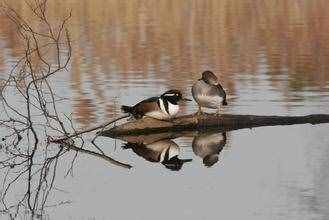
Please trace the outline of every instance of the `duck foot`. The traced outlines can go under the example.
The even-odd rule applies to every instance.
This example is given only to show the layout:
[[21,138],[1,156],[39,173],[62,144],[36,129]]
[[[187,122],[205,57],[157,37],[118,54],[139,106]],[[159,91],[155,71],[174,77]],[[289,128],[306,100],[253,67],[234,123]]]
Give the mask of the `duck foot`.
[[221,111],[218,109],[215,114],[216,116],[220,116],[221,115]]
[[202,110],[200,106],[199,106],[198,110],[195,114],[196,116],[200,116],[205,114],[206,113],[202,112]]

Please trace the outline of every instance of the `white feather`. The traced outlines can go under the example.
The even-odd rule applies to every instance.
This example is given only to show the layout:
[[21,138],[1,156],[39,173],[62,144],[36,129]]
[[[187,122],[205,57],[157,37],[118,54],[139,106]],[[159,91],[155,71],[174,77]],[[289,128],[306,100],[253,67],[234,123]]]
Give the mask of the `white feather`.
[[176,144],[176,147],[175,145],[171,145],[170,147],[163,150],[160,155],[160,161],[158,162],[163,162],[165,158],[165,156],[167,152],[168,151],[169,151],[168,154],[168,160],[174,157],[174,156],[178,156],[180,152],[179,148]]
[[158,111],[147,112],[145,115],[150,117],[162,120],[165,119],[169,119],[170,117],[171,116],[165,113],[161,110],[156,110]]
[[175,105],[168,102],[168,107],[169,115],[167,112],[164,103],[162,99],[159,99],[160,110],[158,110],[146,113],[147,116],[159,119],[168,119],[177,114],[179,110],[179,105]]
[[170,116],[174,116],[178,113],[179,109],[179,105],[175,105],[170,103],[169,101],[168,103],[168,108]]
[[166,114],[167,114],[164,104],[163,100],[161,98],[159,99],[160,107],[161,111]]
[[202,95],[197,95],[196,99],[198,103],[199,103],[203,106],[208,106],[206,107],[212,108],[219,109],[222,103],[223,99],[222,97],[218,96],[211,96],[200,94]]

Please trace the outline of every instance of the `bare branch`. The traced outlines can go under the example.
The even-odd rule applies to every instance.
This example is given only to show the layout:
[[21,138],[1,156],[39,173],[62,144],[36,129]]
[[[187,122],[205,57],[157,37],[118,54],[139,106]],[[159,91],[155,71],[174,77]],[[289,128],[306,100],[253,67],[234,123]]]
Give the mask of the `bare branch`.
[[[128,114],[97,126],[83,130],[77,131],[71,118],[66,117],[65,113],[58,112],[58,101],[56,93],[56,88],[52,88],[51,83],[52,78],[66,71],[70,63],[72,52],[71,40],[67,25],[72,15],[68,11],[67,16],[56,22],[50,22],[47,13],[47,0],[31,0],[26,3],[35,23],[30,22],[8,5],[4,3],[0,6],[1,10],[10,19],[17,29],[17,33],[21,41],[21,46],[24,52],[10,71],[6,80],[2,83],[0,93],[0,108],[3,113],[0,119],[0,126],[6,131],[3,135],[1,145],[4,151],[0,158],[0,169],[7,170],[0,192],[2,207],[2,212],[8,212],[14,219],[23,208],[30,210],[32,216],[42,215],[44,208],[49,206],[47,203],[56,184],[57,168],[63,155],[75,151],[73,159],[69,161],[70,167],[67,173],[72,172],[78,153],[85,153],[107,161],[113,165],[125,168],[131,168],[131,165],[118,161],[107,155],[96,142],[98,135],[97,131],[102,131],[108,126],[121,119],[128,118]],[[21,195],[16,204],[9,204],[7,199],[8,193],[15,185],[21,183],[25,183],[25,191]],[[84,135],[95,135],[90,142]],[[11,98],[15,93],[15,101]]]

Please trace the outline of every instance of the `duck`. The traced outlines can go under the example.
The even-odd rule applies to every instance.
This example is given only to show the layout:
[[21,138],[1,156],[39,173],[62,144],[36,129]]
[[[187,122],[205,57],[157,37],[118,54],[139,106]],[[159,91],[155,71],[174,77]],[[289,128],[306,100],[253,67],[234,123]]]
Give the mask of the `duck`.
[[174,90],[169,90],[163,93],[161,96],[153,97],[143,100],[135,105],[131,106],[122,105],[121,110],[125,113],[131,114],[134,119],[139,119],[145,116],[161,120],[170,120],[176,116],[180,109],[179,102],[182,101],[192,101],[189,99],[183,97],[182,93],[178,90],[172,89]]
[[202,107],[213,109],[217,109],[217,113],[219,113],[220,107],[223,106],[227,105],[226,97],[226,93],[222,86],[219,82],[217,76],[211,71],[207,70],[202,73],[202,77],[195,82],[192,87],[191,92],[192,90],[192,95],[194,99],[197,103],[199,108],[198,109],[198,114],[202,113]]
[[227,140],[226,133],[224,132],[222,133],[200,133],[195,136],[192,142],[192,149],[195,155],[196,155],[202,158],[203,163],[206,167],[210,167],[214,165],[214,164],[218,162],[218,157],[221,152],[226,144]]

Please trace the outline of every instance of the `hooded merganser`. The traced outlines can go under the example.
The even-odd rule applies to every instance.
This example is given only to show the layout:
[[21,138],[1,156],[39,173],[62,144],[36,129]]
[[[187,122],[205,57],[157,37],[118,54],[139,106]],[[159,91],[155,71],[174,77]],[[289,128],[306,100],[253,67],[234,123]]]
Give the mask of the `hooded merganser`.
[[179,106],[178,101],[192,101],[189,99],[182,97],[182,93],[178,90],[169,90],[158,97],[153,97],[142,101],[133,106],[127,106],[123,105],[121,108],[123,112],[131,114],[134,118],[138,119],[144,116],[148,116],[156,119],[165,120],[173,118],[179,111]]
[[203,164],[208,167],[210,167],[214,165],[214,164],[218,162],[218,156],[226,144],[226,133],[201,133],[194,137],[192,144],[192,149],[195,154],[203,159]]
[[204,71],[201,78],[192,86],[192,93],[193,97],[198,104],[199,108],[198,113],[202,112],[201,111],[201,107],[216,109],[219,111],[221,105],[227,105],[226,99],[226,95],[225,91],[218,81],[218,79],[214,74],[213,72],[209,71]]
[[124,150],[125,149],[132,149],[137,155],[142,157],[146,160],[152,162],[159,163],[163,164],[166,168],[175,171],[177,171],[181,169],[184,163],[192,161],[192,159],[182,159],[178,158],[180,151],[180,149],[178,145],[173,141],[169,139],[165,139],[148,144],[142,143],[129,143],[129,142],[122,146]]

